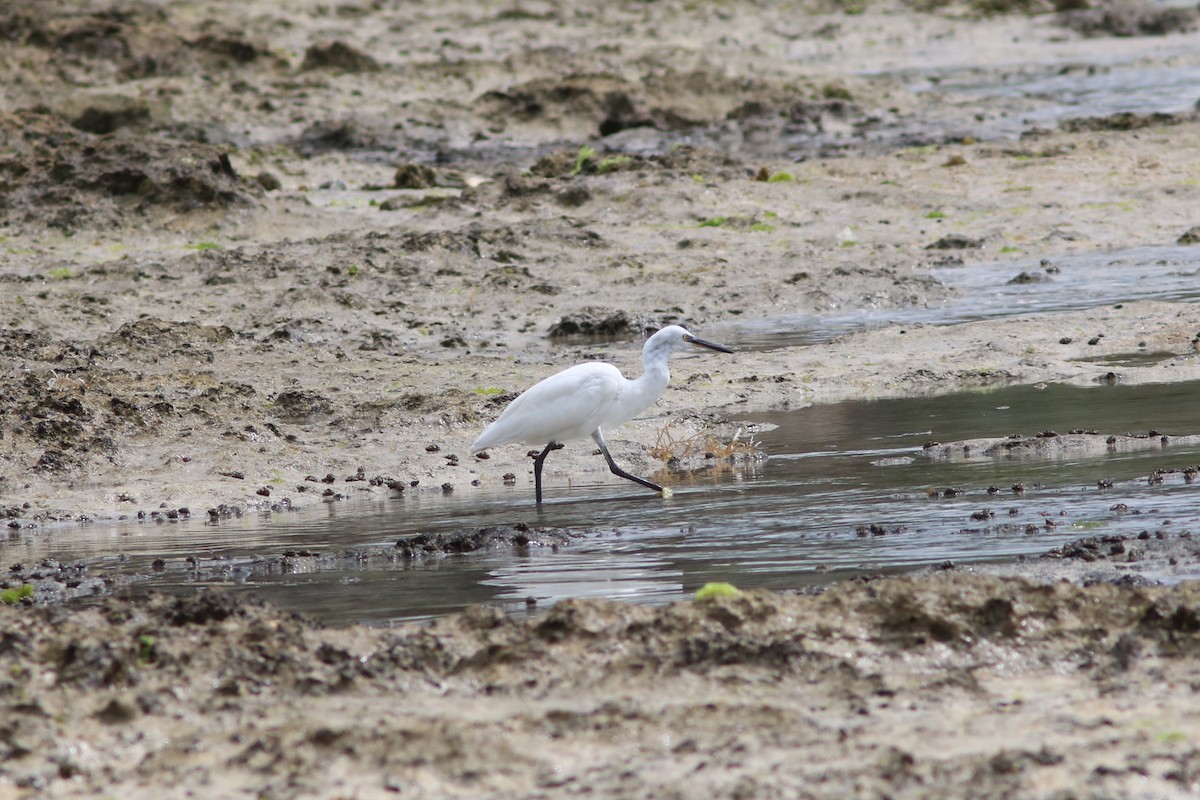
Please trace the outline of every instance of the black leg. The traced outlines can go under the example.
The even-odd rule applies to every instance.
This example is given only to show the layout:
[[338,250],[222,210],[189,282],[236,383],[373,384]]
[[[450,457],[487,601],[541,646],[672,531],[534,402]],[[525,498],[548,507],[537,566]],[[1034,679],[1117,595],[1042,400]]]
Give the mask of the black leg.
[[646,487],[658,493],[662,493],[663,487],[649,481],[630,474],[618,466],[615,462],[608,449],[599,428],[593,434],[593,438],[604,456],[612,473]]
[[534,460],[535,478],[535,487],[536,503],[539,507],[542,503],[541,476],[543,464],[548,454],[553,450],[562,449],[564,445],[556,442],[551,441]]

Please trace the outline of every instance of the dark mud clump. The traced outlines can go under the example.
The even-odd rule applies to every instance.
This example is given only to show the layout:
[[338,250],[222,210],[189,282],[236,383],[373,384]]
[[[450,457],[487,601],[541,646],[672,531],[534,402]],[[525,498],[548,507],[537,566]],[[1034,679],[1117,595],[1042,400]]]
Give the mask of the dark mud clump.
[[406,189],[426,189],[437,185],[437,175],[431,167],[423,164],[408,163],[398,166],[394,175],[393,185],[397,188]]
[[1119,0],[1115,2],[1101,2],[1090,8],[1083,2],[1082,7],[1060,13],[1059,20],[1064,26],[1085,36],[1092,37],[1114,36],[1119,37],[1148,36],[1161,36],[1195,30],[1200,19],[1200,11],[1194,6],[1162,6]]
[[716,76],[699,73],[689,75],[647,76],[646,80],[632,83],[616,75],[569,76],[565,78],[540,78],[502,90],[488,91],[477,100],[486,118],[496,126],[537,120],[543,122],[588,121],[596,134],[603,137],[633,128],[653,128],[659,130],[680,130],[699,125],[703,121],[696,113],[697,103],[682,102],[690,94],[711,102],[728,100],[716,87],[722,82]]
[[590,307],[563,317],[549,328],[548,335],[553,338],[576,336],[616,336],[628,333],[634,326],[634,322],[626,312]]
[[1066,119],[1060,125],[1061,130],[1072,133],[1103,131],[1125,131],[1179,125],[1191,121],[1197,116],[1193,113],[1177,113],[1155,112],[1149,113],[1119,112],[1103,117],[1090,117]]
[[50,473],[60,477],[77,474],[90,467],[108,468],[122,460],[139,434],[161,433],[165,421],[179,416],[184,397],[191,401],[186,413],[201,411],[195,400],[206,405],[253,389],[207,382],[199,372],[192,377],[199,392],[185,391],[182,397],[167,397],[151,377],[136,374],[127,368],[97,368],[95,359],[124,357],[127,365],[138,363],[147,365],[171,356],[182,356],[190,363],[205,363],[213,360],[213,349],[233,336],[229,328],[188,323],[168,323],[151,317],[124,325],[91,344],[60,342],[38,332],[13,330],[0,333],[0,351],[13,359],[9,372],[0,371],[7,382],[0,395],[7,412],[0,421],[0,435],[13,446],[0,459],[5,466],[5,477],[15,483],[27,472]]
[[1120,535],[1107,535],[1100,537],[1086,537],[1069,543],[1046,553],[1043,557],[1048,558],[1078,559],[1089,562],[1123,555],[1128,553],[1126,545],[1127,537]]
[[104,413],[94,403],[95,396],[87,397],[83,385],[66,381],[59,382],[54,374],[29,371],[20,381],[9,385],[6,392],[6,407],[11,410],[3,425],[8,441],[22,443],[23,456],[18,458],[21,469],[58,474],[72,472],[95,459],[103,460],[115,453],[117,447],[110,429],[103,425]]
[[[184,676],[213,670],[237,675],[238,682],[269,681],[294,688],[303,669],[296,658],[304,653],[304,622],[253,601],[218,592],[202,592],[185,598],[158,595],[136,602],[111,598],[98,607],[84,610],[59,608],[6,616],[3,622],[7,656],[28,668],[37,665],[54,670],[57,685],[90,688],[139,685],[152,674]],[[213,646],[190,647],[187,643],[197,629],[207,629]],[[43,627],[47,622],[54,628],[53,634]]]
[[304,390],[288,390],[278,394],[274,399],[272,410],[282,421],[296,423],[304,423],[333,414],[334,406],[331,400],[324,395],[317,392]]
[[[1038,580],[1070,582],[1083,586],[1106,584],[1127,587],[1156,585],[1194,578],[1200,565],[1200,549],[1187,529],[1174,532],[1169,523],[1155,528],[1148,527],[1136,535],[1106,535],[1083,537],[1046,551],[1039,559],[1024,560],[1016,564],[997,564],[982,568],[992,574],[1021,576]],[[1119,504],[1112,509],[1120,513],[1139,514],[1138,510]]]
[[249,63],[267,55],[266,48],[245,39],[237,32],[209,25],[204,32],[190,39],[181,33],[179,22],[170,20],[167,11],[148,3],[129,2],[81,9],[80,4],[63,0],[45,0],[37,3],[6,3],[0,6],[0,38],[39,54],[67,74],[128,81],[167,75],[179,75],[200,67],[219,68]]
[[949,234],[940,238],[934,242],[926,246],[926,250],[944,250],[977,249],[983,247],[983,240],[970,237],[960,234]]
[[529,172],[532,176],[567,179],[582,176],[606,175],[622,172],[658,172],[683,176],[701,172],[728,179],[745,178],[751,173],[748,165],[730,154],[707,148],[691,145],[675,145],[667,153],[646,155],[615,150],[601,152],[589,147],[573,150],[557,150],[542,157],[530,167]]
[[[430,554],[466,553],[501,547],[556,547],[567,544],[583,534],[561,529],[532,528],[522,523],[514,526],[492,526],[476,529],[467,529],[431,534],[419,534],[399,540],[395,545],[395,551],[405,558],[412,558]],[[356,551],[353,555],[358,556],[361,551]]]
[[351,73],[374,72],[380,69],[378,62],[369,55],[342,41],[314,44],[307,49],[301,70],[325,69]]
[[70,233],[84,226],[120,227],[133,222],[151,222],[164,212],[175,214],[204,210],[222,210],[249,202],[261,189],[237,176],[226,154],[211,146],[146,137],[100,136],[76,129],[53,115],[30,112],[0,116],[0,138],[8,144],[0,160],[0,212],[12,224],[46,226]]
[[63,563],[53,559],[43,559],[37,563],[30,565],[16,563],[9,565],[7,573],[0,576],[0,588],[9,604],[20,603],[30,605],[55,605],[81,598],[106,595],[131,583],[135,577],[116,574],[94,574],[84,562]]
[[234,335],[230,328],[222,325],[214,326],[191,322],[169,322],[158,318],[148,317],[137,321],[124,324],[113,334],[98,341],[99,345],[127,356],[153,349],[162,355],[192,355],[203,361],[212,359],[211,348],[219,346],[229,340]]

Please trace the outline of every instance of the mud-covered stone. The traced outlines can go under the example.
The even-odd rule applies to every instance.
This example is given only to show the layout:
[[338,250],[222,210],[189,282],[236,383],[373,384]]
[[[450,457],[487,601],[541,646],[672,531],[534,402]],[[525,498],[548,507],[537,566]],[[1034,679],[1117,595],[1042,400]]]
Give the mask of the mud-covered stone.
[[307,49],[301,66],[301,70],[330,69],[353,73],[379,71],[380,65],[374,58],[340,39],[330,42],[313,44]]
[[634,322],[627,312],[620,310],[616,311],[589,307],[571,315],[565,316],[549,328],[548,335],[552,337],[583,336],[613,336],[630,332]]
[[[237,176],[226,153],[208,145],[172,141],[151,137],[109,137],[78,130],[55,116],[31,112],[0,115],[0,136],[9,144],[0,156],[0,213],[25,224],[43,224],[69,232],[91,225],[111,226],[152,219],[164,209],[178,215],[205,209],[228,209],[250,202],[258,188]],[[96,121],[95,125],[103,128],[117,123]]]

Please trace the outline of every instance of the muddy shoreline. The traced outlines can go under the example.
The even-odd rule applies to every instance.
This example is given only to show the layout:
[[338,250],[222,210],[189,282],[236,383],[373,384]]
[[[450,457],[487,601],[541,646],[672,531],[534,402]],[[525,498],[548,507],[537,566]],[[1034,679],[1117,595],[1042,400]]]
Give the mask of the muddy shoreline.
[[[115,518],[158,510],[295,507],[362,492],[466,490],[513,474],[522,491],[532,480],[523,452],[499,448],[485,465],[465,453],[476,432],[520,389],[569,362],[598,357],[635,371],[645,330],[680,321],[715,339],[750,322],[865,308],[904,311],[962,301],[963,292],[929,275],[946,264],[996,262],[995,286],[1026,275],[1003,262],[1032,256],[1049,263],[1074,253],[1184,243],[1195,225],[1200,127],[1191,111],[1103,117],[1050,130],[1027,124],[1020,138],[989,139],[987,121],[1033,113],[1012,98],[975,99],[920,87],[905,70],[924,55],[977,50],[981,77],[1014,54],[984,44],[1013,39],[1074,64],[1118,47],[1132,70],[1175,64],[1198,35],[1181,11],[1169,35],[1113,39],[1060,15],[976,15],[958,7],[927,15],[888,5],[860,15],[813,7],[797,30],[765,25],[748,9],[693,19],[671,5],[613,11],[611,31],[579,18],[565,27],[590,46],[525,45],[520,56],[473,39],[490,31],[540,42],[563,9],[472,22],[459,40],[441,37],[441,63],[427,60],[420,32],[471,13],[449,6],[442,17],[388,11],[363,28],[357,13],[313,14],[297,27],[251,5],[220,21],[133,5],[122,17],[99,4],[80,17],[68,2],[10,15],[5,57],[21,79],[8,88],[5,136],[3,343],[7,386],[0,483],[5,517],[22,522]],[[737,423],[739,413],[856,399],[1034,382],[1175,382],[1199,378],[1191,304],[1150,299],[1057,313],[953,325],[887,324],[816,347],[786,346],[678,363],[673,386],[647,417],[623,428],[622,461],[648,469],[646,449],[669,418],[695,430]],[[414,74],[455,98],[435,111],[421,98],[403,101],[387,136],[378,115],[415,90]],[[771,142],[838,140],[825,158],[782,159]],[[602,472],[585,451],[566,450],[548,480]],[[662,26],[691,31],[682,40],[655,50],[632,33]],[[736,47],[720,37],[765,29],[782,50]],[[971,136],[942,128],[939,112],[982,118]],[[1160,362],[1110,369],[1103,358],[1157,352]],[[725,60],[698,67],[694,45],[711,36]],[[57,49],[70,68],[58,77],[33,71]],[[1091,16],[1138,29],[1131,12],[1096,9]],[[614,66],[628,59],[654,76],[636,85]],[[554,87],[548,52],[577,65]],[[847,54],[842,72],[817,57],[827,44]],[[352,114],[349,98],[358,97],[375,113]],[[477,148],[452,144],[475,128]],[[106,61],[102,41],[127,57]],[[230,90],[206,93],[202,76]],[[1031,275],[1053,291],[1054,273]],[[717,134],[741,131],[740,148]],[[370,52],[409,52],[391,62]]]
[[1086,791],[1182,798],[1194,787],[1196,719],[1178,694],[1193,679],[1197,629],[1195,583],[1170,588],[1033,582],[1024,579],[950,573],[914,578],[846,582],[814,597],[757,592],[654,609],[600,601],[566,601],[532,622],[515,622],[483,606],[435,623],[393,631],[321,628],[266,606],[216,593],[110,602],[87,610],[37,609],[3,617],[7,659],[4,781],[17,795],[78,796],[104,791],[134,795],[253,792],[281,797],[488,794],[559,797],[587,787],[606,796],[656,797],[662,791],[829,797],[868,793],[915,798],[936,790],[1045,796]]
[[[665,426],[727,442],[749,414],[833,402],[1025,384],[1167,384],[1200,379],[1200,329],[1187,286],[1200,233],[1200,129],[1190,75],[1200,68],[1197,9],[1113,2],[939,3],[809,1],[745,4],[523,2],[506,7],[472,4],[164,3],[55,0],[0,3],[0,509],[10,540],[96,521],[201,519],[434,492],[468,504],[477,485],[532,495],[530,465],[521,447],[470,457],[467,446],[517,391],[566,364],[597,357],[634,372],[648,330],[678,322],[713,340],[864,310],[879,324],[822,343],[743,346],[736,359],[680,359],[661,403],[609,440],[619,461],[649,475],[665,464],[655,446]],[[756,592],[659,608],[573,600],[522,622],[485,607],[397,630],[324,627],[241,596],[130,597],[120,578],[67,564],[2,564],[13,597],[0,608],[0,796],[514,797],[664,797],[1189,796],[1200,784],[1200,720],[1190,711],[1199,608],[1194,584],[1142,586],[1141,572],[1185,571],[1197,560],[1190,536],[1082,542],[1053,559],[839,583],[816,595]],[[1111,255],[1114,272],[1132,247],[1164,250],[1127,301],[935,324],[923,312],[993,302],[991,289],[1017,282],[1068,294],[1070,258]],[[568,447],[551,462],[546,487],[613,479],[587,447]],[[989,272],[986,289],[955,288],[958,269]],[[1005,443],[943,443],[946,458]],[[72,591],[112,595],[87,607],[69,602]],[[475,545],[522,547],[514,530]],[[1021,447],[1099,447],[1070,437]]]

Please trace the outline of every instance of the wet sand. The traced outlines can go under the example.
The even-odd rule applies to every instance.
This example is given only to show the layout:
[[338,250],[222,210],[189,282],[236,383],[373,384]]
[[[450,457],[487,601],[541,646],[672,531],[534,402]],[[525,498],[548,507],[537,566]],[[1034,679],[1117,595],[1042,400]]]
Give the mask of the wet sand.
[[[967,96],[939,82],[1058,70],[1065,74],[1194,66],[1196,12],[1106,6],[1070,13],[984,13],[956,3],[926,11],[897,3],[736,5],[524,3],[507,8],[247,3],[233,5],[52,2],[1,7],[0,225],[0,365],[0,506],[12,536],[32,536],[45,526],[159,513],[196,516],[451,489],[468,504],[474,481],[532,495],[531,467],[520,446],[471,457],[467,445],[517,391],[567,363],[599,356],[635,372],[644,331],[676,321],[713,340],[742,322],[858,308],[907,310],[962,300],[927,271],[959,260],[997,262],[996,285],[1012,280],[1005,261],[1200,241],[1200,127],[1192,110],[1023,124],[1049,111],[1038,97]],[[1015,579],[968,573],[838,585],[819,598],[761,594],[661,609],[571,602],[528,624],[476,610],[422,629],[328,629],[223,597],[0,609],[2,794],[164,796],[518,796],[711,794],[717,796],[1183,796],[1197,785],[1196,716],[1188,712],[1196,604],[1192,587],[1151,588],[1030,570]],[[1084,310],[953,325],[894,325],[807,345],[679,361],[661,403],[619,432],[613,454],[633,471],[652,473],[662,462],[650,452],[666,422],[728,438],[745,412],[1015,383],[1173,382],[1200,378],[1194,304],[1147,300]],[[586,445],[551,459],[547,489],[575,478],[615,481]],[[1142,352],[1164,357],[1115,371],[1084,359]]]

